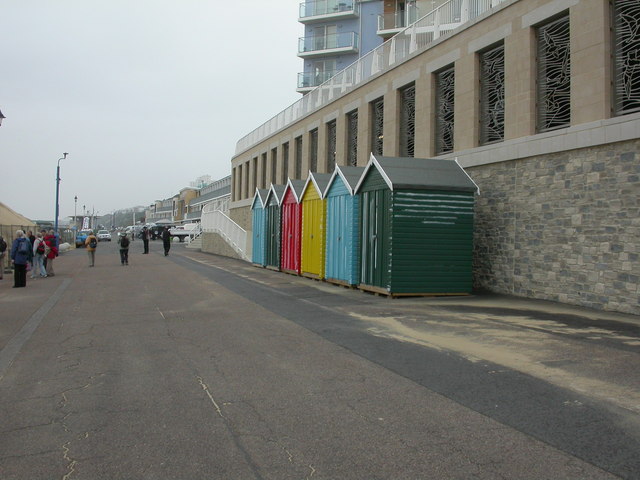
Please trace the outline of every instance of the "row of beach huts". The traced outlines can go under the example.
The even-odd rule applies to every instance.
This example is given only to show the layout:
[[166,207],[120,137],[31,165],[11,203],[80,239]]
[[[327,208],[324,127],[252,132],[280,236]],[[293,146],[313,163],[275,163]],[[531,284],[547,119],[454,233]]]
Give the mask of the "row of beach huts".
[[413,295],[447,295],[472,293],[473,228],[475,195],[480,190],[456,160],[372,156],[365,167],[337,166],[332,174],[310,172],[306,181],[289,179],[286,185],[273,185],[268,189],[257,189],[252,202],[252,261],[254,265],[392,296]]

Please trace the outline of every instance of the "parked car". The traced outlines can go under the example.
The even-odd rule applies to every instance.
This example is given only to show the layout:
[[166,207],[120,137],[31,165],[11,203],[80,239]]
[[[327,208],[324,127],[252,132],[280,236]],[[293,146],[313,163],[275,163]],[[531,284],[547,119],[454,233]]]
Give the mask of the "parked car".
[[112,239],[111,234],[106,230],[99,230],[97,234],[98,241],[109,241],[109,243]]
[[76,235],[75,242],[76,248],[80,247],[84,247],[86,239],[91,232],[91,230],[80,230]]

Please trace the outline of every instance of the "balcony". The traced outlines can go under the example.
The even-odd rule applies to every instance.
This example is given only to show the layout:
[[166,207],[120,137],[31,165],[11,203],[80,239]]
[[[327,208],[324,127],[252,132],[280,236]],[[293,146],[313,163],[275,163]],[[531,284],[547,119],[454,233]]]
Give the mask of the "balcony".
[[353,0],[317,0],[315,1],[301,3],[299,11],[299,22],[305,24],[309,24],[317,22],[323,22],[331,20],[355,18],[359,15],[358,4]]
[[378,16],[378,25],[377,34],[385,38],[390,37],[400,32],[408,26],[417,21],[418,17],[418,8],[414,5],[405,10],[399,11]]
[[351,53],[358,53],[358,34],[354,32],[346,32],[322,36],[315,36],[299,38],[299,44],[298,57],[305,58],[330,54]]
[[315,73],[311,72],[304,72],[298,73],[298,77],[297,90],[298,93],[305,93],[320,85],[328,80],[335,75],[339,71],[326,71],[324,72]]

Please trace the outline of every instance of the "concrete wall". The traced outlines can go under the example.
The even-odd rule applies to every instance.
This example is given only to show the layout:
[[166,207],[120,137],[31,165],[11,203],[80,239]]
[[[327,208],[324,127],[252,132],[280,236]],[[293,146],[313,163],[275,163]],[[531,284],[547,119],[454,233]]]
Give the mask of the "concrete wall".
[[202,244],[201,249],[203,252],[215,254],[233,258],[241,259],[240,255],[229,245],[223,237],[216,233],[207,232],[203,232],[201,236],[202,240]]

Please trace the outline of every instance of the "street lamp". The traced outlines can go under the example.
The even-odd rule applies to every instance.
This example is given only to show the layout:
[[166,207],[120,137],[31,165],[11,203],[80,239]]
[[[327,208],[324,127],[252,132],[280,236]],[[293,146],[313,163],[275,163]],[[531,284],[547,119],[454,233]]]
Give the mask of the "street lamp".
[[77,225],[78,227],[77,216],[77,203],[78,197],[76,196],[78,195],[74,196],[74,226],[76,231],[78,230]]
[[58,227],[59,205],[59,194],[60,172],[60,161],[67,158],[65,157],[69,154],[65,152],[62,158],[58,159],[57,165],[56,186],[56,194],[55,217],[55,221],[54,228],[55,234],[59,236]]

